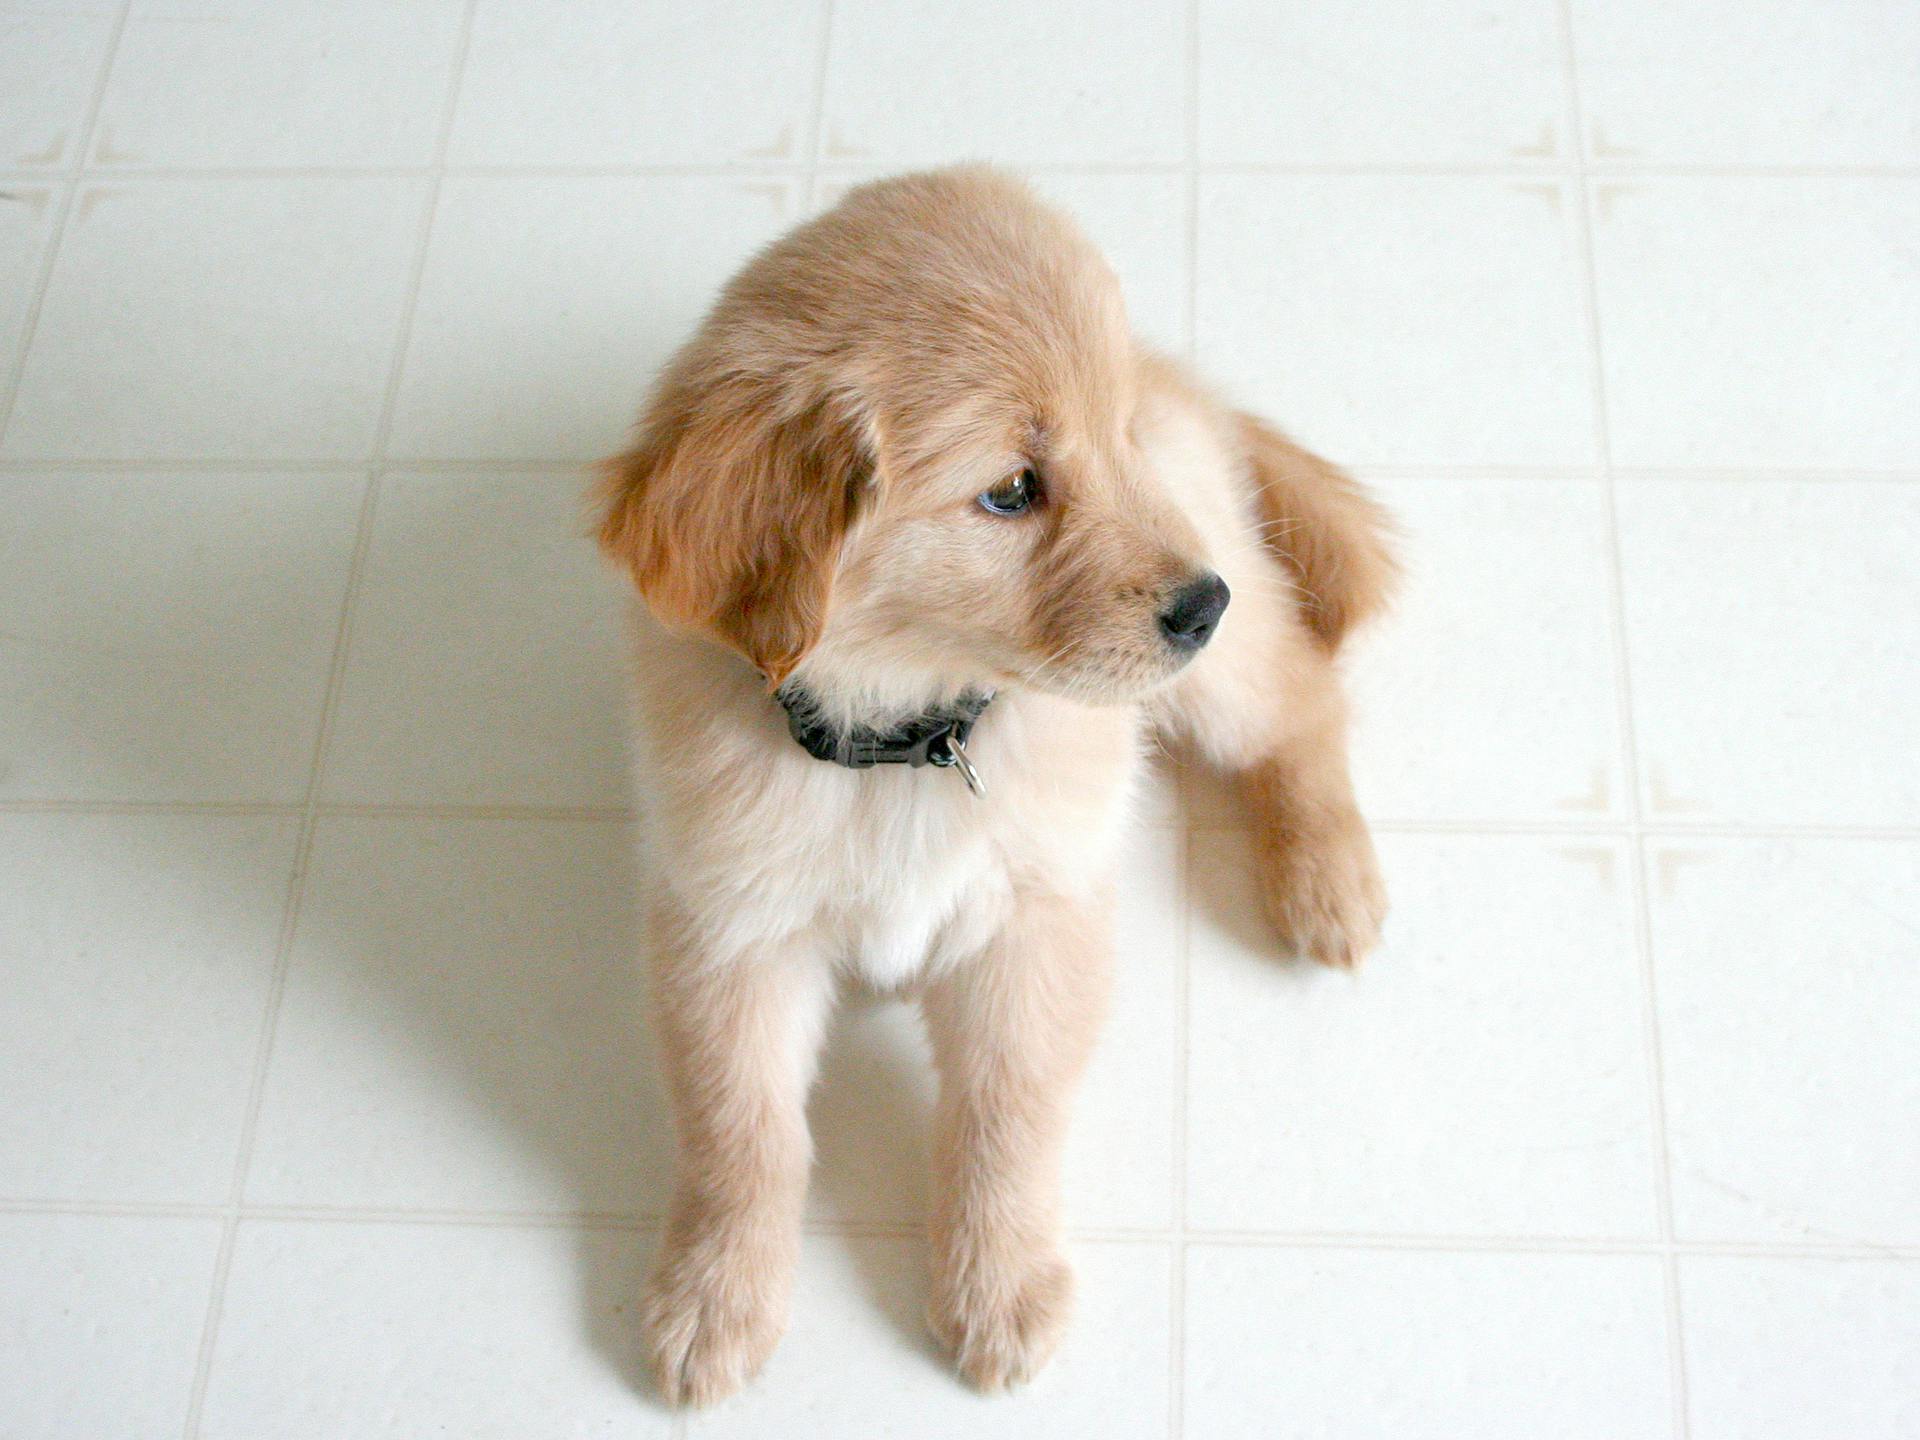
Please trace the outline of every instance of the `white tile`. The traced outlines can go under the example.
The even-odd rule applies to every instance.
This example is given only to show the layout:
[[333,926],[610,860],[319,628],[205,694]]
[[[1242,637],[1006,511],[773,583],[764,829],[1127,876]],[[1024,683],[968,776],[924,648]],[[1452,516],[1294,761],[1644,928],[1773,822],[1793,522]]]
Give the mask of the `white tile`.
[[650,1058],[634,900],[635,874],[628,828],[614,823],[470,819],[339,818],[322,821],[316,833],[247,1187],[252,1203],[447,1210],[631,1213],[658,1208],[670,1179],[671,1144]]
[[1904,0],[1853,0],[1841,7],[1824,0],[1771,0],[1765,5],[1729,6],[1709,0],[1575,0],[1572,7],[1583,107],[1587,116],[1589,153],[1601,160],[1743,164],[1913,164],[1920,155],[1920,10]]
[[137,0],[120,40],[94,140],[94,165],[279,166],[424,165],[431,161],[450,89],[462,15],[461,0],[191,0]]
[[329,475],[62,474],[0,476],[0,666],[8,675],[0,718],[0,799],[296,802],[304,798],[346,588],[363,479]]
[[6,384],[24,332],[26,318],[39,280],[56,205],[54,191],[44,187],[9,183],[0,190],[0,402],[4,402]]
[[747,0],[708,0],[699,6],[635,5],[629,0],[579,0],[561,7],[540,0],[482,0],[476,15],[449,155],[458,164],[685,164],[806,159],[811,139],[808,120],[816,79],[824,7],[820,0],[773,5]]
[[1188,1219],[1190,1228],[1355,1234],[1650,1236],[1655,1222],[1640,970],[1632,941],[1629,866],[1620,845],[1589,838],[1382,836],[1381,851],[1393,910],[1384,947],[1354,975],[1282,960],[1252,902],[1245,842],[1225,830],[1195,835],[1192,870],[1195,898],[1188,1096]]
[[15,456],[251,458],[360,458],[371,449],[391,368],[408,270],[417,240],[425,181],[403,179],[250,178],[90,184],[76,197],[23,376],[4,449]]
[[229,1195],[293,862],[296,824],[293,818],[13,814],[0,821],[0,1033],[4,1033],[9,1098],[0,1111],[0,1197],[116,1202],[219,1203]]
[[[1176,1007],[1184,940],[1180,898],[1181,836],[1155,828],[1137,835],[1120,875],[1116,933],[1117,968],[1111,1012],[1074,1105],[1064,1174],[1067,1224],[1094,1229],[1159,1228],[1170,1224],[1177,1059]],[[923,1218],[927,1211],[928,1137],[937,1085],[917,1006],[852,997],[833,1027],[811,1111],[816,1147],[811,1208],[815,1215],[847,1220],[896,1222]]]
[[1462,162],[1549,159],[1566,154],[1564,66],[1553,6],[1526,0],[1479,0],[1467,5],[1430,0],[1395,5],[1390,24],[1364,6],[1274,6],[1260,0],[1200,0],[1200,154],[1205,163]]
[[1428,820],[1592,819],[1623,814],[1629,801],[1621,760],[1609,599],[1606,501],[1598,481],[1411,480],[1375,485],[1404,531],[1399,547],[1406,578],[1390,615],[1356,639],[1349,669],[1355,715],[1354,769],[1363,809],[1372,816]]
[[607,455],[621,446],[656,370],[691,333],[723,282],[755,250],[799,216],[787,181],[704,177],[458,179],[448,180],[440,199],[400,394],[392,450],[406,456],[583,459]]
[[1265,412],[1308,444],[1342,463],[1577,464],[1593,459],[1590,359],[1582,324],[1570,198],[1555,183],[1479,177],[1212,176],[1201,179],[1197,335],[1201,365],[1243,402]]
[[1034,1382],[1007,1393],[987,1397],[965,1387],[926,1330],[925,1247],[918,1241],[807,1236],[790,1330],[760,1378],[735,1397],[690,1419],[691,1440],[835,1440],[855,1434],[875,1440],[967,1440],[1038,1436],[1163,1437],[1167,1428],[1171,1255],[1164,1245],[1084,1244],[1071,1249],[1078,1285],[1074,1316],[1058,1354]]
[[186,1421],[204,1314],[209,1300],[222,1224],[216,1219],[25,1215],[0,1215],[0,1349],[8,1358],[0,1370],[0,1409],[8,1435],[39,1440],[96,1440],[103,1436],[179,1435]]
[[1895,1261],[1771,1259],[1691,1256],[1680,1261],[1680,1296],[1684,1322],[1691,1440],[1832,1440],[1902,1440],[1920,1432],[1920,1371],[1913,1363],[1916,1338],[1920,1336],[1920,1263]]
[[42,0],[8,0],[0,5],[0,166],[54,167],[71,162],[111,42],[118,6],[109,0],[69,0],[65,3],[46,3]]
[[674,1432],[672,1416],[640,1391],[638,1308],[647,1238],[635,1232],[544,1228],[248,1221],[240,1226],[211,1369],[201,1432],[205,1440],[253,1440],[257,1437],[351,1436],[356,1440],[413,1440],[422,1435],[666,1437]]
[[622,635],[623,590],[587,537],[584,478],[568,475],[388,475],[382,482],[331,742],[324,789],[328,800],[373,803],[623,806],[630,800],[624,746],[631,662]]
[[1568,1440],[1663,1440],[1671,1435],[1668,1361],[1659,1260],[1645,1256],[1271,1250],[1201,1245],[1188,1251],[1185,1433],[1213,1440],[1253,1440],[1281,1433],[1302,1440],[1372,1440],[1386,1436],[1553,1436]]
[[1803,839],[1790,841],[1700,839],[1649,841],[1654,946],[1676,1231],[1683,1239],[1920,1245],[1920,1069],[1920,970],[1914,965],[1920,925],[1920,842]]
[[1646,813],[1656,819],[1828,824],[1911,824],[1920,819],[1920,695],[1912,658],[1920,647],[1920,573],[1913,565],[1911,537],[1920,532],[1920,490],[1901,482],[1671,481],[1621,484],[1618,494],[1629,650]]
[[1613,458],[1621,464],[1920,469],[1920,275],[1907,240],[1920,226],[1920,180],[1800,178],[1597,181],[1594,237]]
[[833,32],[825,102],[822,159],[924,164],[983,158],[1023,163],[1179,161],[1185,153],[1185,7],[1176,0],[1060,0],[1044,5],[998,0],[966,5],[918,4],[906,8],[881,0],[842,0],[833,8]]

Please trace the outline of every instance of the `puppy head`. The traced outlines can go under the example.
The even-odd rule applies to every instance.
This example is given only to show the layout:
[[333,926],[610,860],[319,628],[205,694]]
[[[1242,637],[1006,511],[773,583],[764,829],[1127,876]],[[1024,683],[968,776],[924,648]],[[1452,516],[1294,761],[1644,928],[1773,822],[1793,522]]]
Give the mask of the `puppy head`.
[[1145,464],[1130,433],[1137,400],[1137,358],[1112,272],[1075,227],[1016,182],[985,169],[959,169],[871,184],[761,254],[727,288],[700,332],[669,368],[643,418],[636,448],[611,464],[603,538],[662,620],[700,629],[743,653],[777,684],[802,666],[831,690],[872,696],[1022,684],[1095,701],[1126,701],[1174,675],[1208,637],[1228,598],[1191,528]]

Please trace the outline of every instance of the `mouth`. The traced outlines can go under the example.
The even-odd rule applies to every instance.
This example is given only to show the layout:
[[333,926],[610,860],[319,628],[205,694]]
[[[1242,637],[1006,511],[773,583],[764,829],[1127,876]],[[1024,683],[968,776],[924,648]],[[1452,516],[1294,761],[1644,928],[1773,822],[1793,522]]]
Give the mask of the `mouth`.
[[1195,653],[1163,650],[1150,657],[1114,657],[1116,663],[1101,663],[1100,657],[1057,653],[1037,663],[1026,665],[1010,682],[1086,704],[1113,706],[1139,702],[1173,681],[1184,671]]

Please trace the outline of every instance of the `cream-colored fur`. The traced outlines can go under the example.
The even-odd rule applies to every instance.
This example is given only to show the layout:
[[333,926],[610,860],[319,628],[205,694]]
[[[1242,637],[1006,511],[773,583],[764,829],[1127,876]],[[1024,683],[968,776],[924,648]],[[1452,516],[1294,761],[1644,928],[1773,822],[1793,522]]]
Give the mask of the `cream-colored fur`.
[[[1239,779],[1258,833],[1262,891],[1283,936],[1317,960],[1350,965],[1372,944],[1385,907],[1369,839],[1351,798],[1334,653],[1347,627],[1379,606],[1391,575],[1377,509],[1349,480],[1253,419],[1226,408],[1132,341],[1111,272],[1074,227],[1007,176],[964,168],[868,185],[752,262],[660,382],[631,452],[609,465],[602,543],[629,570],[655,618],[640,625],[638,695],[658,1027],[681,1140],[678,1191],[644,1313],[656,1383],[670,1401],[708,1402],[751,1377],[783,1331],[810,1156],[804,1106],[834,988],[845,979],[919,996],[939,1069],[931,1321],[969,1379],[988,1388],[1028,1378],[1053,1351],[1068,1313],[1072,1275],[1059,1250],[1056,1175],[1070,1093],[1091,1047],[1107,993],[1112,874],[1153,727]],[[885,726],[976,686],[998,691],[969,745],[990,789],[977,799],[950,770],[841,769],[794,744],[772,687],[802,685],[830,717]],[[1174,591],[1213,569],[1233,592],[1211,644],[1190,659],[1169,645],[1156,619]],[[1038,477],[1043,499],[1021,515],[989,515],[974,498],[1024,469]]]

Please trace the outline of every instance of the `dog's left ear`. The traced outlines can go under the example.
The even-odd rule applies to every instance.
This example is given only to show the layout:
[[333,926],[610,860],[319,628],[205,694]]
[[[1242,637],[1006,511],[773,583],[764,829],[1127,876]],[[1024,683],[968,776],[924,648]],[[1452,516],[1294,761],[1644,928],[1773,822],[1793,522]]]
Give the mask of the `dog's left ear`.
[[671,382],[651,404],[635,449],[603,465],[605,509],[598,538],[604,550],[628,570],[651,610],[666,623],[701,630],[742,653],[778,686],[817,642],[825,623],[842,541],[873,469],[858,423],[825,400],[784,415],[769,386],[737,384],[698,394],[677,393]]

